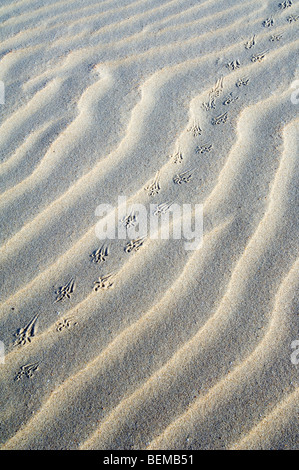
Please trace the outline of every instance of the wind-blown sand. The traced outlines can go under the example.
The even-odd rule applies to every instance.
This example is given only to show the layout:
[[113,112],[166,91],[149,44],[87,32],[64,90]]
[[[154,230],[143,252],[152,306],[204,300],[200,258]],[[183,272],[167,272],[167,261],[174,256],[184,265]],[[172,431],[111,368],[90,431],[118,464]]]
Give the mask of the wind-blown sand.
[[[299,2],[238,0],[2,0],[0,8],[0,80],[5,84],[5,104],[0,104],[1,252],[1,288],[0,339],[5,345],[5,364],[0,364],[0,449],[298,449],[299,383],[298,366],[292,358],[292,343],[298,339],[298,201],[299,105],[293,85],[298,79]],[[96,237],[96,206],[105,203],[117,207],[119,196],[126,196],[128,204],[203,204],[204,241],[200,250],[185,250],[185,240],[154,240],[148,237],[137,251],[126,249],[127,240],[111,240],[98,252],[103,243]],[[158,174],[158,192],[150,196],[147,189]],[[176,185],[175,178],[185,172],[190,178]]]

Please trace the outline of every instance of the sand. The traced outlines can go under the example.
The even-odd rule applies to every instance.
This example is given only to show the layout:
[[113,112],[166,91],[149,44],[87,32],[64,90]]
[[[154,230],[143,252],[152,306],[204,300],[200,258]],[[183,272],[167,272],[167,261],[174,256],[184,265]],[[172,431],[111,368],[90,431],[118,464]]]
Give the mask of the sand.
[[[298,340],[298,201],[299,95],[298,49],[299,1],[211,0],[2,0],[0,8],[0,79],[5,89],[5,101],[0,105],[1,269],[0,337],[6,353],[0,365],[0,449],[299,449],[299,387],[298,358],[294,342]],[[100,240],[97,231],[99,217],[95,211],[101,203],[117,208],[120,196],[129,204],[142,204],[150,214],[153,205],[162,212],[177,203],[203,207],[203,239],[199,249],[187,250],[184,239],[154,237]],[[124,212],[125,222],[134,224],[136,215]]]

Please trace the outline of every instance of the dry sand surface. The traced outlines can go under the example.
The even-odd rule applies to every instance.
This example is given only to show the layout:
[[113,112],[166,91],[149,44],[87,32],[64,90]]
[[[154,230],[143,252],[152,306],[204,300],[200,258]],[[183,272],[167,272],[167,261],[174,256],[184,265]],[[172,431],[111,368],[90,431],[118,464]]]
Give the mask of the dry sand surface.
[[[5,363],[0,365],[0,449],[298,449],[299,381],[295,343],[298,339],[298,219],[299,1],[259,0],[0,0],[0,79],[5,88],[5,103],[0,105],[1,251],[1,289],[0,338],[5,348]],[[150,214],[151,204],[171,213],[171,204],[203,204],[204,237],[200,249],[186,250],[185,239],[161,238],[99,240],[94,229],[99,219],[95,212],[100,203],[117,207],[119,196],[126,197],[128,204],[142,204]],[[132,215],[131,223],[138,223],[138,211]]]

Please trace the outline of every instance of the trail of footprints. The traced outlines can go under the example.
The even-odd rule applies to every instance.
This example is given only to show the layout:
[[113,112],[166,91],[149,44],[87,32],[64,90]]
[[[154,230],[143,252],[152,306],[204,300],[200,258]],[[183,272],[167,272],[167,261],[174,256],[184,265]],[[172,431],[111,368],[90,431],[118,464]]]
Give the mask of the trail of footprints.
[[[39,315],[35,315],[26,326],[19,329],[15,334],[16,339],[14,345],[20,347],[31,343],[35,335]],[[206,101],[202,103],[202,109],[208,112],[216,110],[218,100],[224,90],[224,79],[221,75],[209,93]],[[66,284],[60,287],[55,291],[56,297],[54,303],[62,302],[70,300],[75,291],[76,283],[72,277]],[[105,275],[101,275],[94,283],[93,289],[95,292],[113,289],[117,273],[110,273]],[[14,380],[18,382],[25,378],[29,379],[34,377],[40,366],[40,361],[35,363],[23,365],[16,374]],[[105,262],[110,254],[110,247],[104,244],[93,252],[90,256],[93,263],[100,264]],[[191,168],[173,176],[173,183],[179,186],[190,183],[196,168]],[[159,194],[161,190],[160,171],[157,172],[154,178],[144,189],[151,198]],[[146,237],[130,240],[123,249],[127,253],[137,252],[145,243]],[[56,331],[60,333],[79,324],[71,318],[64,318],[55,324]],[[194,121],[192,125],[185,130],[194,138],[200,138],[205,132],[198,122]],[[228,111],[213,116],[210,121],[212,126],[224,125],[228,122],[229,114]],[[168,201],[157,205],[153,215],[158,217],[167,212],[173,203]],[[130,213],[120,221],[127,229],[137,224],[137,215]],[[195,154],[207,154],[213,150],[213,143],[205,143],[196,146]],[[225,68],[234,73],[242,68],[241,61],[237,58],[227,63]],[[252,55],[250,59],[251,63],[261,63],[270,50],[265,50]],[[239,100],[240,96],[230,91],[221,104],[227,106]],[[182,151],[178,150],[169,157],[174,164],[182,164],[184,159]],[[250,77],[239,77],[235,84],[236,88],[240,90],[250,84]],[[287,0],[278,4],[278,14],[293,6],[292,0]],[[246,50],[252,50],[258,42],[256,33],[244,45]],[[275,14],[261,22],[264,28],[271,28],[276,22]],[[283,33],[271,34],[269,41],[273,43],[280,41],[283,37]],[[289,23],[297,22],[299,15],[290,15],[285,20]]]

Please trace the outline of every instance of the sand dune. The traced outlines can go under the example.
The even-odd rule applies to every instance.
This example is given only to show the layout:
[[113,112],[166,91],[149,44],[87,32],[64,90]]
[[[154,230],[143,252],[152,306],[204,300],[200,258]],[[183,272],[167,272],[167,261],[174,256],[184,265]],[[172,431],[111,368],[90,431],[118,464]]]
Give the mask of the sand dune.
[[[298,449],[298,365],[291,359],[298,332],[298,187],[299,119],[293,84],[298,80],[299,2],[217,0],[75,0],[69,1],[3,0],[1,6],[0,80],[5,84],[5,104],[0,104],[1,266],[0,340],[5,346],[5,363],[0,365],[0,449]],[[150,205],[199,204],[203,206],[203,243],[199,250],[185,250],[185,239],[154,239],[149,236],[139,243],[117,238],[103,242],[98,239],[96,208],[101,204],[118,205],[119,197],[127,197],[127,205],[142,204],[150,213]]]

